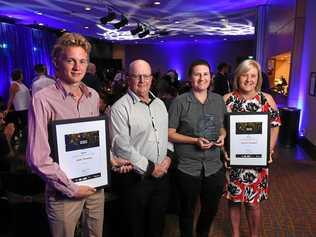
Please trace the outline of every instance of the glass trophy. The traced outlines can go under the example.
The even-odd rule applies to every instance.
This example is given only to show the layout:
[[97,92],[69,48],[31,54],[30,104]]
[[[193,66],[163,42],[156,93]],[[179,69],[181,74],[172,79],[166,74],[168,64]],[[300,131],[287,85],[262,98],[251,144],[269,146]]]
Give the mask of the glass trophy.
[[216,124],[216,115],[210,114],[204,116],[199,120],[197,129],[199,130],[197,131],[199,136],[207,139],[210,141],[216,141],[218,138],[218,130]]

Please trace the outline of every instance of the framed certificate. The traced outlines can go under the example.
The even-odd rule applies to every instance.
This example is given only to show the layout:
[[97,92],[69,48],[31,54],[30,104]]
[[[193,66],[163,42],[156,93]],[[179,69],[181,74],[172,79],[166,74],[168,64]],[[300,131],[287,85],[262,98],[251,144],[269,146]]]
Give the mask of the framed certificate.
[[110,158],[109,151],[108,123],[106,117],[101,116],[99,117],[93,117],[53,121],[51,124],[51,131],[52,155],[61,168],[65,173],[67,177],[77,184],[90,186],[94,188],[100,188],[110,186],[109,163]]
[[240,113],[228,113],[228,152],[230,159],[230,166],[245,167],[263,167],[267,166],[269,158],[270,146],[270,131],[269,114],[262,112],[244,112]]

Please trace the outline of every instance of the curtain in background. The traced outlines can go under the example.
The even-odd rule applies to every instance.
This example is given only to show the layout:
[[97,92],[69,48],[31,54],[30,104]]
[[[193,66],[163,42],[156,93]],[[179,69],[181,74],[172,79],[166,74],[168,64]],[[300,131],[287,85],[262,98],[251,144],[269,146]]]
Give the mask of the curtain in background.
[[0,23],[0,96],[6,100],[8,97],[11,78],[11,73],[13,69],[18,68],[22,69],[24,78],[24,83],[28,86],[30,86],[35,75],[34,70],[34,66],[39,63],[45,64],[47,66],[49,74],[53,76],[53,65],[50,56],[51,49],[56,39],[56,35],[53,33],[30,28],[24,26],[5,23]]

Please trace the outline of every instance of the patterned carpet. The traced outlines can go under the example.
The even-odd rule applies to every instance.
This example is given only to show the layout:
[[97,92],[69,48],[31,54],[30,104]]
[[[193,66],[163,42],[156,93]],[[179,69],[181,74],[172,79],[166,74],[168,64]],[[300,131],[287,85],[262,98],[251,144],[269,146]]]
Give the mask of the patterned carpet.
[[[276,154],[275,162],[270,166],[270,198],[262,203],[262,223],[260,232],[260,236],[265,237],[316,237],[316,161],[310,159],[306,153],[298,146],[295,148],[289,149],[279,148]],[[216,237],[224,237],[231,235],[229,222],[227,214],[228,213],[226,200],[222,199],[218,214],[210,231],[209,236]],[[165,237],[174,237],[179,236],[178,223],[176,215],[168,215],[166,219]],[[241,237],[249,236],[246,218],[243,209],[243,217],[241,221]]]
[[[298,146],[296,148],[290,149],[278,149],[276,152],[276,158],[270,169],[270,198],[262,203],[262,221],[260,233],[261,237],[316,237],[316,159],[311,160],[305,152]],[[229,220],[228,219],[227,203],[223,198],[220,204],[219,211],[214,222],[208,237],[226,237],[231,236]],[[105,221],[107,228],[105,228],[103,237],[115,237],[117,231],[114,216],[119,214],[112,203],[112,210],[107,208],[105,212]],[[178,237],[179,233],[177,216],[168,214],[166,218],[166,225],[164,237]],[[241,237],[249,236],[245,213],[243,213],[241,223]],[[0,237],[13,237],[6,232],[8,223],[2,219],[0,226]],[[27,230],[20,224],[11,227],[15,229]],[[37,235],[36,233],[23,236],[47,237],[49,235]],[[29,225],[28,228],[31,233],[34,225]],[[9,215],[2,212],[4,217]],[[0,210],[8,209],[6,205],[5,208]]]

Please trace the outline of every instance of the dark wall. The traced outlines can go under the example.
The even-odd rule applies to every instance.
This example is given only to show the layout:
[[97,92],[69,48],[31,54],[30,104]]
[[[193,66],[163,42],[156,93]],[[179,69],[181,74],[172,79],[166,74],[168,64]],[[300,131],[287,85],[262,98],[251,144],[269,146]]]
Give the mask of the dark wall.
[[108,43],[104,41],[100,40],[92,39],[90,38],[89,40],[92,45],[92,47],[90,57],[92,58],[96,58],[111,59],[112,57],[112,48],[113,48],[111,43]]
[[139,58],[147,60],[152,64],[153,71],[158,71],[162,73],[166,72],[169,69],[175,69],[179,74],[181,79],[186,79],[187,69],[188,67],[193,60],[200,58],[206,59],[210,64],[212,68],[212,72],[216,70],[216,65],[221,62],[225,61],[235,67],[237,57],[241,57],[253,55],[254,57],[255,49],[255,42],[252,40],[241,41],[229,42],[225,41],[219,42],[200,42],[195,43],[175,42],[157,44],[139,45],[127,45],[125,48],[125,60],[128,65],[133,60]]

